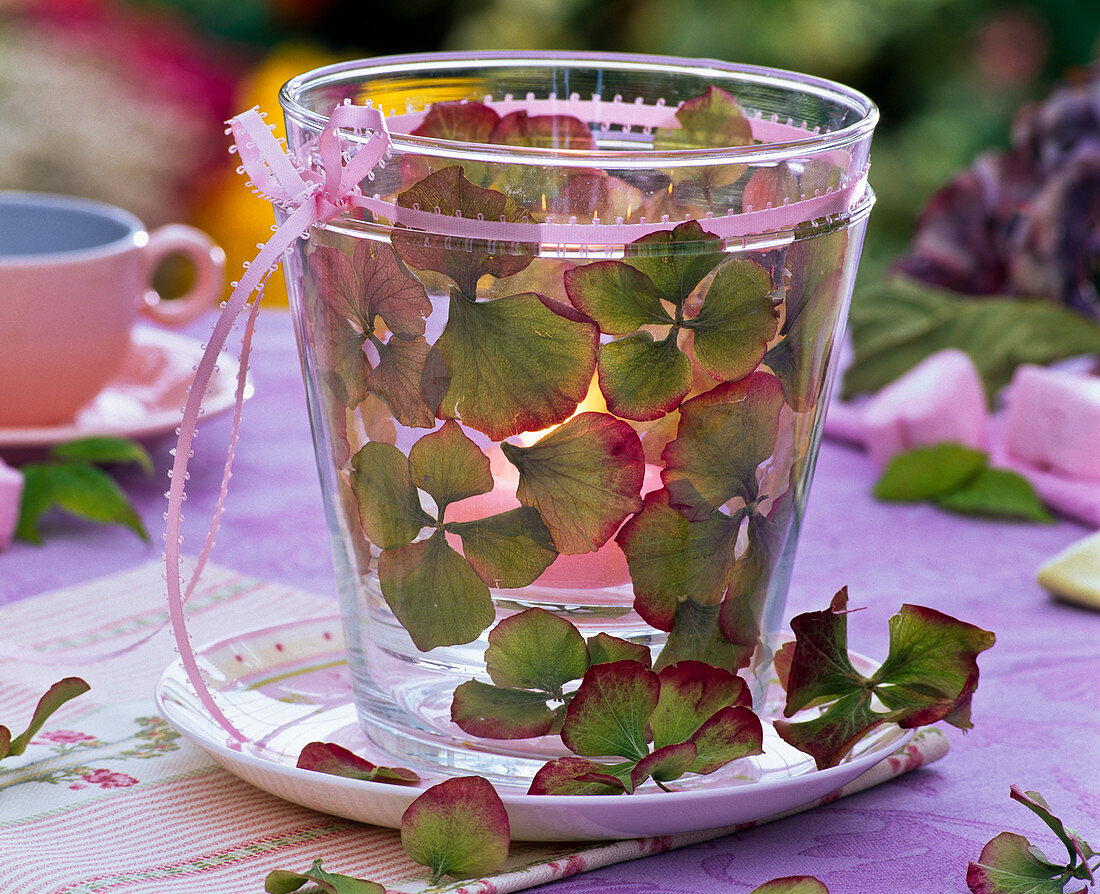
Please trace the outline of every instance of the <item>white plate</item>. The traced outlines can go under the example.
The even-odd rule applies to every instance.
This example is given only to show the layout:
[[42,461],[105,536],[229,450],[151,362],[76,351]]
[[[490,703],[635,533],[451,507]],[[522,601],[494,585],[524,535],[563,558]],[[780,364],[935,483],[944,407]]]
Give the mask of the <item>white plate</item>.
[[[79,411],[72,421],[51,426],[21,428],[0,426],[0,448],[32,448],[49,446],[84,437],[105,435],[143,439],[173,431],[181,422],[181,410],[187,398],[187,388],[194,376],[194,367],[202,355],[202,345],[194,339],[161,329],[143,326],[134,328],[131,349],[118,372],[92,402]],[[205,416],[225,411],[235,404],[236,364],[223,362],[212,378],[203,406]],[[246,383],[246,397],[252,394],[252,383]]]
[[[340,619],[335,616],[294,621],[239,634],[196,650],[221,709],[229,721],[251,741],[241,746],[231,739],[200,703],[178,663],[168,668],[156,684],[158,707],[168,722],[238,777],[281,798],[337,816],[388,827],[399,828],[402,813],[423,789],[444,777],[425,778],[419,788],[348,779],[296,768],[297,754],[310,741],[333,741],[381,764],[394,765],[395,761],[378,754],[357,725],[343,648]],[[628,796],[527,796],[526,785],[496,784],[508,812],[512,834],[515,840],[564,840],[625,838],[674,834],[752,822],[807,805],[845,785],[902,746],[913,733],[888,725],[869,735],[844,763],[818,772],[809,757],[785,745],[765,721],[765,757],[740,760],[708,777],[700,788],[669,792],[643,790]],[[864,673],[876,666],[869,659],[854,659]]]

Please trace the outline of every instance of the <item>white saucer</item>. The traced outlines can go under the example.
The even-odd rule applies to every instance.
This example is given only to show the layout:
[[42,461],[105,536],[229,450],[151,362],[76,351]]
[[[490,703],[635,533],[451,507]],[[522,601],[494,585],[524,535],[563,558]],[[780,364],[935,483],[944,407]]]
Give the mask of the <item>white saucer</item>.
[[[236,635],[196,650],[215,696],[227,719],[251,742],[241,746],[231,739],[200,703],[177,663],[168,668],[157,683],[156,697],[160,712],[173,727],[242,779],[281,798],[323,812],[380,826],[399,827],[402,813],[423,789],[444,777],[425,778],[419,788],[348,779],[296,768],[297,754],[310,741],[334,741],[378,763],[391,766],[396,762],[376,754],[357,724],[344,654],[340,619],[334,616],[290,622]],[[809,757],[785,745],[765,721],[765,756],[736,762],[708,777],[695,777],[700,787],[674,792],[644,791],[628,796],[527,796],[525,784],[496,784],[508,812],[514,840],[594,840],[664,835],[725,827],[767,818],[814,802],[856,778],[902,746],[913,733],[890,725],[871,733],[844,763],[818,772]],[[857,666],[867,673],[876,664],[853,656]]]
[[[181,409],[187,399],[187,387],[194,377],[194,366],[202,356],[202,346],[198,341],[180,334],[150,327],[135,327],[132,336],[132,346],[120,370],[102,391],[69,422],[48,426],[24,428],[0,426],[0,448],[32,448],[49,446],[80,438],[103,435],[144,439],[174,431],[181,421]],[[235,404],[236,363],[223,363],[213,377],[203,404],[205,416],[227,411]],[[246,397],[252,394],[252,383],[246,383]]]

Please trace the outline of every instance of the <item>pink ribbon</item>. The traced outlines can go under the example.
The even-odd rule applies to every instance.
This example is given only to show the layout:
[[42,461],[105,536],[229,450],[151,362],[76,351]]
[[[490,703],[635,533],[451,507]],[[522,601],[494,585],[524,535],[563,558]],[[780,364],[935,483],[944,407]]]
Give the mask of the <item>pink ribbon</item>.
[[[243,168],[258,191],[290,212],[250,264],[223,306],[189,388],[169,479],[165,558],[169,622],[186,676],[204,707],[237,743],[248,741],[218,707],[203,678],[186,626],[185,601],[191,596],[209,557],[224,507],[238,437],[252,336],[265,281],[297,239],[349,209],[363,179],[373,179],[372,168],[382,164],[389,149],[389,134],[382,114],[368,106],[337,105],[318,141],[324,175],[294,164],[255,108],[229,121]],[[187,587],[182,586],[180,549],[187,470],[203,399],[229,334],[253,292],[257,297],[250,307],[243,336],[230,441],[214,517]],[[371,134],[353,157],[345,158],[338,132],[341,128]]]

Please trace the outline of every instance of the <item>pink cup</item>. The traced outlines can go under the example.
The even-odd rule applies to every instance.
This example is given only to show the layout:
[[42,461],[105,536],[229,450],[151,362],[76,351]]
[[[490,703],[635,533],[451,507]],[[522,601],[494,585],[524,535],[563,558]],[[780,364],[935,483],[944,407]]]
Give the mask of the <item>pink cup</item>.
[[[182,225],[169,225],[149,233],[134,215],[108,204],[69,197],[21,192],[0,192],[0,427],[50,426],[70,419],[110,381],[129,350],[133,325],[139,315],[163,325],[178,326],[194,319],[215,303],[224,286],[224,253],[201,231]],[[152,279],[159,263],[170,255],[182,255],[194,265],[194,284],[184,296],[166,301],[152,288]]]

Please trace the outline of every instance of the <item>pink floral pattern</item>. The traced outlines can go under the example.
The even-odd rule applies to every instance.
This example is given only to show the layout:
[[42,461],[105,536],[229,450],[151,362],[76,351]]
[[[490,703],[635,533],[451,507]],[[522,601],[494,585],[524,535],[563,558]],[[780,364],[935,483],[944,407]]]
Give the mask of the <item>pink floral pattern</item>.
[[[97,785],[105,789],[122,788],[131,786],[138,783],[137,779],[127,774],[111,771],[107,769],[96,769],[88,773],[83,774],[81,778],[89,784]],[[78,784],[69,788],[82,787]]]
[[70,730],[55,730],[41,733],[33,742],[33,744],[73,744],[97,741],[95,737],[81,732]]
[[138,778],[100,766],[96,766],[91,762],[159,759],[179,749],[178,740],[181,736],[159,716],[142,716],[134,718],[135,731],[121,740],[106,740],[82,731],[67,729],[45,731],[36,736],[32,743],[52,752],[52,756],[42,757],[30,764],[25,772],[0,780],[0,796],[5,788],[34,783],[64,786],[73,791],[80,791],[94,786],[105,790],[127,788],[140,783]]

